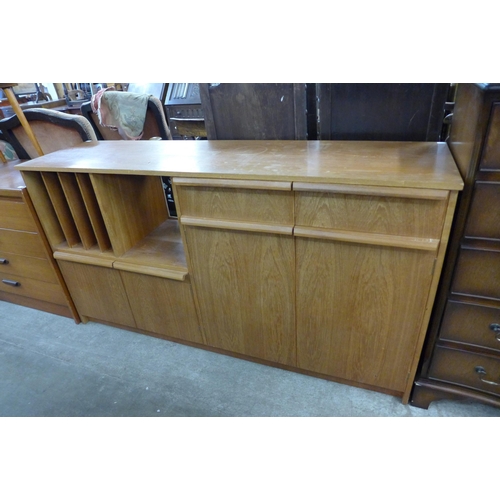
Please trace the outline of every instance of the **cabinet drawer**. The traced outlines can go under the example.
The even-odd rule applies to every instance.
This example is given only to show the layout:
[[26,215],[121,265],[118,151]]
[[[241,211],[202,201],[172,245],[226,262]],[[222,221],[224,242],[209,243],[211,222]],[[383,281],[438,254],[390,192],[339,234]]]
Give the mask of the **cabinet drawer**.
[[39,237],[37,233],[11,230],[0,229],[0,252],[5,252],[34,257],[42,258],[46,258],[45,252]]
[[318,186],[296,183],[294,187],[295,193],[295,220],[297,226],[342,230],[424,238],[440,238],[447,204],[447,192],[428,190],[422,190],[422,195],[431,197],[431,199],[418,197],[418,190],[346,186]]
[[452,293],[496,299],[500,299],[500,252],[462,248],[460,251],[452,286]]
[[448,301],[442,323],[440,334],[440,339],[472,344],[498,350],[500,351],[500,330],[496,331],[500,326],[500,308],[486,307],[452,301]]
[[222,180],[202,179],[182,179],[174,178],[173,182],[176,189],[176,201],[179,211],[183,216],[232,221],[269,223],[287,225],[293,225],[293,195],[290,182]]
[[500,149],[498,146],[500,143],[500,103],[494,103],[492,107],[492,112],[486,139],[485,144],[484,151],[480,166],[480,170],[492,170],[500,171]]
[[67,305],[64,295],[60,286],[58,283],[50,283],[34,279],[12,275],[2,273],[0,277],[0,291],[32,298],[61,305]]
[[4,273],[21,277],[26,277],[47,282],[57,283],[57,278],[49,262],[45,259],[29,257],[3,252],[0,255],[0,278]]
[[488,182],[476,182],[472,201],[465,231],[465,236],[481,238],[488,238],[500,240],[500,183]]
[[24,202],[20,200],[6,199],[0,197],[0,228],[36,232],[37,230],[36,226],[30,213],[28,208]]
[[500,394],[500,359],[493,357],[485,356],[458,350],[440,347],[436,347],[434,355],[429,372],[429,378],[446,382],[448,382],[494,394]]

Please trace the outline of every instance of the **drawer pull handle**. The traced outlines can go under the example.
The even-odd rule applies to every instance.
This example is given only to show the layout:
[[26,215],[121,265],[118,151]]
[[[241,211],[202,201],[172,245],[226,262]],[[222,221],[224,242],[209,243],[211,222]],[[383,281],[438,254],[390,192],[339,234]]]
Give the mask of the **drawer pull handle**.
[[496,338],[499,342],[500,340],[500,324],[496,323],[493,323],[489,325],[489,328],[496,334]]
[[478,375],[480,380],[485,383],[488,384],[496,386],[500,386],[500,383],[494,381],[486,380],[484,378],[487,374],[486,370],[481,366],[475,366],[475,371]]
[[9,263],[9,261],[8,260],[4,258],[0,258],[0,264],[5,264],[5,265]]
[[5,284],[12,286],[20,286],[20,283],[16,281],[4,279],[1,281]]

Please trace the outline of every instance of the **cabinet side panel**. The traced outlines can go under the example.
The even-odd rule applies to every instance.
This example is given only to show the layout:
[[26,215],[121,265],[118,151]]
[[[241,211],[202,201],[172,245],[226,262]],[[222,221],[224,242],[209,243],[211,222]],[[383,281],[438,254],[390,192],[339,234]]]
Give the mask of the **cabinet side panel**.
[[467,178],[470,166],[479,153],[479,146],[480,141],[477,140],[479,121],[481,116],[483,95],[479,87],[467,84],[459,84],[457,90],[456,102],[451,127],[450,137],[448,143],[463,179]]
[[481,170],[489,170],[500,171],[500,149],[498,145],[500,144],[500,103],[497,102],[492,106],[491,117],[482,160],[480,165]]

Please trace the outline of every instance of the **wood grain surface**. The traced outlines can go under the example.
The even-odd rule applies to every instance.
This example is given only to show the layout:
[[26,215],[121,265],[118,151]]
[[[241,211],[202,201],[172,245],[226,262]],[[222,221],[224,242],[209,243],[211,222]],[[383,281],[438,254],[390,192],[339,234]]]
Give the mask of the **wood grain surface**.
[[288,225],[293,225],[293,192],[289,191],[279,191],[238,188],[199,187],[176,185],[177,189],[178,203],[182,208],[182,216],[212,219],[248,222],[257,222]]
[[28,232],[4,229],[0,229],[0,251],[3,251],[11,253],[45,259],[46,255],[37,233]]
[[79,314],[97,319],[135,328],[136,325],[121,278],[119,271],[102,267],[59,260],[58,262],[72,297],[77,307]]
[[32,278],[41,281],[53,283],[58,283],[55,273],[48,261],[44,258],[35,258],[2,251],[0,257],[8,262],[0,265],[0,278],[4,273],[23,277]]
[[364,383],[404,392],[430,284],[435,253],[415,250],[406,250],[302,238],[296,238],[297,292],[297,339],[298,367]]
[[439,238],[441,234],[444,216],[447,205],[447,199],[436,200],[369,195],[360,195],[320,192],[295,192],[295,211],[296,225],[320,228],[327,228],[362,232],[414,237],[421,238]]
[[195,308],[190,284],[146,275],[120,271],[136,322],[138,328],[158,334],[199,343],[205,343],[200,328]]
[[84,143],[80,146],[58,151],[24,163],[15,167],[22,170],[94,172],[139,175],[160,175],[183,177],[213,178],[356,184],[377,186],[414,187],[432,189],[462,189],[463,182],[446,144],[429,142],[341,141],[255,141],[220,140],[216,141],[101,141],[96,144]]
[[66,241],[70,247],[75,246],[81,243],[81,240],[73,217],[63,190],[57,173],[43,172],[41,175],[51,202],[57,216],[60,225],[64,234]]
[[97,241],[83,197],[75,174],[60,172],[58,174],[59,179],[74,221],[84,248],[89,249],[96,245]]
[[107,175],[91,174],[91,180],[115,255],[120,256],[135,245],[168,218],[165,196],[160,178],[147,176],[115,175]]
[[50,246],[54,248],[58,245],[66,241],[65,236],[63,232],[53,205],[51,201],[41,174],[37,172],[24,172],[23,177],[31,199]]
[[292,236],[285,236],[193,227],[186,227],[184,231],[189,248],[189,257],[193,268],[192,273],[193,287],[198,299],[202,324],[208,345],[292,366],[296,364],[296,354],[294,302],[294,244]]
[[[38,280],[31,277],[27,277],[7,274],[8,273],[2,273],[0,279],[0,290],[11,294],[25,296],[25,297],[49,302],[63,306],[67,306],[67,302],[59,283],[50,282]],[[17,283],[19,284],[16,286],[12,286],[4,282],[5,280]]]
[[0,228],[9,229],[13,229],[23,231],[36,232],[36,226],[27,206],[21,199],[0,197]]
[[98,245],[101,251],[105,251],[110,249],[111,245],[101,212],[94,192],[90,178],[88,174],[78,174],[77,172],[76,177],[81,193]]

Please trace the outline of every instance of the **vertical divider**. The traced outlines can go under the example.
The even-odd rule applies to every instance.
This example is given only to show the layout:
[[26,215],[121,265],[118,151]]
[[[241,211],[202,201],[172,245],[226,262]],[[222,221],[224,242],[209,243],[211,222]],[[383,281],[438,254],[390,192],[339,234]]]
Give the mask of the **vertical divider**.
[[100,251],[104,252],[111,249],[111,244],[101,211],[100,210],[95,193],[93,189],[89,174],[82,174],[76,173],[76,178],[89,218],[95,234]]
[[90,174],[90,179],[111,243],[115,256],[121,256],[169,218],[168,214],[164,191],[160,177],[155,176],[116,174]]
[[79,235],[59,179],[58,174],[54,172],[42,172],[41,175],[58,219],[67,242],[70,247],[75,247],[81,243]]
[[37,213],[50,245],[53,249],[65,240],[65,236],[63,232],[56,213],[40,173],[38,172],[29,172],[22,172],[23,179],[28,190],[31,194],[32,203]]
[[93,229],[75,174],[71,173],[65,173],[59,172],[58,177],[64,194],[82,243],[83,247],[88,250],[95,246],[97,243],[96,236]]

